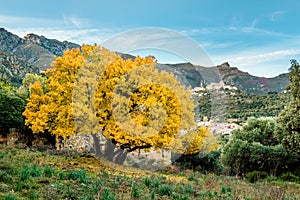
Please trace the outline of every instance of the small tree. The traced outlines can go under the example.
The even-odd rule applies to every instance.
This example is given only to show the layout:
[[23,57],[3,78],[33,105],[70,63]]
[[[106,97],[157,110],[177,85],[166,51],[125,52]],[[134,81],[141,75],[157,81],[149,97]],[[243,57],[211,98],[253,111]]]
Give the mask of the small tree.
[[300,153],[300,68],[299,63],[295,60],[291,60],[291,66],[289,76],[290,83],[287,89],[291,92],[292,98],[290,104],[286,106],[284,110],[280,114],[277,120],[278,124],[276,131],[276,135],[285,147],[293,151]]
[[46,77],[44,77],[40,75],[34,74],[26,74],[25,78],[22,81],[22,85],[19,87],[18,92],[18,93],[26,98],[28,98],[30,95],[30,86],[34,84],[36,82],[40,82],[42,85],[43,90],[46,91]]
[[274,133],[276,125],[276,121],[272,118],[269,117],[265,117],[257,118],[252,117],[248,119],[247,124],[244,125],[242,129],[236,130],[235,130],[233,135],[234,139],[238,139],[249,142],[249,143],[256,142],[257,142],[263,145],[267,145],[271,146],[278,145],[279,143],[278,139],[275,137]]

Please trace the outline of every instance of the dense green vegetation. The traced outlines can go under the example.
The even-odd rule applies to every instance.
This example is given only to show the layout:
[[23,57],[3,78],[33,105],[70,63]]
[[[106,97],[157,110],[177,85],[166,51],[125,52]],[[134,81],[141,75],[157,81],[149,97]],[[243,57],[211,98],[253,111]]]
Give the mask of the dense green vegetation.
[[288,87],[291,93],[292,99],[289,105],[285,107],[285,109],[279,114],[278,121],[279,125],[276,130],[277,137],[281,140],[282,144],[287,148],[293,151],[300,153],[300,64],[295,60],[291,60],[292,65],[290,69],[289,79],[291,84]]
[[299,163],[299,156],[294,152],[284,148],[275,136],[275,128],[276,124],[274,119],[270,118],[250,118],[247,123],[243,128],[233,131],[233,135],[229,142],[225,145],[221,159],[224,166],[228,169],[231,174],[235,174],[239,176],[244,176],[248,173],[256,170],[259,171],[274,175],[279,175],[285,172],[300,172]]
[[228,122],[232,122],[241,123],[246,122],[249,117],[273,117],[277,116],[284,107],[289,104],[290,98],[290,93],[273,93],[256,95],[254,94],[249,94],[243,91],[236,91],[224,90],[215,96],[212,97],[209,91],[205,90],[198,93],[200,94],[203,93],[201,97],[195,95],[194,99],[195,98],[198,104],[196,110],[197,116],[201,120],[205,116],[211,119],[212,115],[212,109],[218,109],[218,107],[222,107],[224,111],[225,118]]
[[15,128],[23,129],[25,128],[24,121],[22,114],[25,108],[26,102],[25,97],[20,94],[16,91],[16,89],[9,84],[4,82],[0,82],[0,129]]

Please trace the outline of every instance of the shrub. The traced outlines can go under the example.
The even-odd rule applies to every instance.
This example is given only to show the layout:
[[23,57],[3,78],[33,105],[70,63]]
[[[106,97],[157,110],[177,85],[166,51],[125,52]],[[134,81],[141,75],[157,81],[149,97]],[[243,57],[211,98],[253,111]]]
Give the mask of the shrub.
[[30,167],[28,166],[24,166],[20,173],[20,181],[25,181],[29,179],[30,177],[30,173],[31,173],[30,171]]
[[235,174],[241,176],[243,176],[249,172],[254,171],[264,171],[270,174],[276,175],[288,171],[292,171],[299,161],[299,156],[294,152],[290,151],[283,147],[283,145],[278,142],[275,136],[274,130],[276,125],[275,120],[268,118],[250,118],[247,124],[241,129],[234,131],[232,139],[225,145],[221,158],[222,162],[226,168],[230,169],[231,174]]
[[143,182],[144,182],[144,184],[148,187],[152,184],[152,180],[148,177],[146,177]]
[[280,174],[284,172],[290,168],[297,163],[299,156],[292,152],[287,151],[282,145],[270,146],[266,146],[256,142],[251,143],[237,139],[229,142],[224,148],[224,152],[221,158],[223,165],[231,169],[231,173],[243,176],[249,172],[254,171],[263,171],[267,172],[271,174]]
[[252,171],[254,172],[249,172],[246,176],[246,180],[249,182],[253,183],[260,180],[264,179],[268,177],[268,173],[264,172],[256,171]]
[[160,186],[161,186],[161,182],[160,179],[155,179],[153,185],[154,183],[154,187],[156,187],[156,188]]
[[7,183],[11,183],[13,180],[12,176],[6,173],[5,171],[1,170],[0,171],[0,182]]
[[26,165],[25,167],[24,165],[21,171],[19,177],[20,175],[20,179],[21,181],[25,181],[27,180],[31,177],[37,177],[41,176],[41,172],[42,172],[40,168],[37,164],[32,165],[31,167]]
[[194,193],[194,189],[193,186],[192,186],[189,184],[187,185],[183,188],[184,193],[190,195],[192,195]]
[[65,178],[71,180],[77,180],[81,183],[87,183],[89,182],[89,178],[84,169],[79,170],[81,171],[72,171],[68,172],[64,175],[65,174],[59,174],[60,178],[60,179],[64,179]]
[[159,194],[161,195],[165,195],[170,196],[172,194],[173,190],[172,186],[171,185],[163,184],[164,185],[160,185],[159,188]]
[[284,181],[295,182],[299,182],[299,177],[298,177],[290,172],[285,173],[281,174],[280,179],[282,179]]
[[75,191],[69,187],[68,188],[66,192],[66,196],[67,194],[68,199],[76,199],[77,197],[77,195]]
[[46,165],[44,169],[44,176],[50,178],[51,178],[54,173],[54,168],[53,170],[50,166]]
[[3,200],[15,200],[16,198],[14,195],[10,194],[9,195],[3,196]]
[[31,191],[28,198],[31,200],[34,200],[39,199],[39,194],[38,194],[33,191]]
[[35,164],[31,167],[30,171],[30,175],[33,177],[37,177],[41,176],[41,172],[42,172],[40,167],[36,164]]
[[104,189],[103,195],[102,195],[100,199],[103,200],[115,200],[116,199],[114,194],[108,189]]
[[138,187],[138,185],[133,182],[132,185],[132,197],[136,198],[140,198],[141,194],[141,192]]
[[174,165],[187,169],[192,169],[196,171],[198,171],[202,173],[211,173],[209,172],[220,174],[223,170],[223,166],[221,162],[220,163],[221,148],[217,150],[209,153],[205,156],[204,157],[200,157],[198,153],[197,154],[189,155],[183,155],[174,162]]

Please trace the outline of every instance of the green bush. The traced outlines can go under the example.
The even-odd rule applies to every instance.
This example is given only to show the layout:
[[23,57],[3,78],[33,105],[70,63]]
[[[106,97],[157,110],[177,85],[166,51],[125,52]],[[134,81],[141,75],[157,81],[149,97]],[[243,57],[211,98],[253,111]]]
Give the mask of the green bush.
[[294,167],[299,163],[299,156],[294,152],[288,150],[276,140],[274,131],[276,124],[274,119],[268,118],[250,118],[247,125],[244,125],[242,129],[234,131],[232,139],[224,146],[221,158],[224,167],[228,168],[230,173],[242,176],[252,171],[264,171],[270,174],[278,175],[287,171],[292,171]]
[[31,191],[28,198],[31,200],[34,200],[39,199],[39,194],[35,193],[35,191]]
[[295,182],[299,182],[299,177],[298,177],[295,175],[289,172],[285,173],[284,173],[280,175],[280,179],[282,179],[284,181]]
[[31,174],[31,171],[29,166],[24,166],[20,173],[20,181],[25,181],[29,179]]
[[7,183],[12,183],[13,179],[11,175],[7,174],[5,171],[1,170],[0,171],[0,182]]
[[183,190],[185,194],[192,195],[194,193],[194,189],[192,185],[188,184],[189,185],[184,186]]
[[133,182],[132,183],[132,197],[136,198],[140,198],[141,196],[141,191],[138,186],[138,185]]
[[198,171],[202,173],[215,173],[219,174],[222,173],[223,169],[223,165],[220,161],[221,149],[217,150],[209,153],[203,157],[200,157],[198,153],[191,155],[183,155],[176,160],[173,164],[182,168],[187,169],[192,169],[196,171]]
[[152,180],[148,177],[146,177],[143,182],[144,182],[144,184],[148,187],[152,184]]
[[275,146],[279,144],[279,142],[277,138],[274,133],[275,132],[276,122],[273,118],[268,117],[264,117],[256,118],[252,117],[247,120],[247,124],[244,125],[242,129],[238,129],[233,132],[233,135],[235,139],[239,139],[250,143],[255,142],[257,142],[263,145]]
[[89,178],[87,174],[84,169],[79,170],[81,171],[72,171],[68,172],[65,174],[59,174],[60,178],[60,179],[77,180],[81,183],[87,183],[89,182]]
[[31,177],[40,177],[42,172],[41,168],[36,164],[32,165],[31,167],[26,165],[25,167],[24,165],[19,175],[20,176],[20,180],[22,181],[26,181]]
[[12,194],[7,195],[3,196],[3,200],[14,200],[17,198]]
[[253,183],[260,180],[264,179],[268,177],[268,173],[264,172],[256,171],[252,171],[254,172],[249,172],[246,176],[246,180],[249,182]]
[[116,198],[114,194],[108,189],[104,189],[103,195],[99,198],[102,200],[115,200]]
[[30,175],[33,177],[40,177],[42,172],[41,168],[36,164],[35,164],[31,167],[30,171]]
[[171,185],[163,184],[159,186],[159,193],[160,195],[164,195],[171,196],[171,195],[173,191],[173,189]]
[[44,169],[44,176],[50,178],[51,178],[55,171],[54,172],[54,168],[53,170],[50,166],[46,165]]

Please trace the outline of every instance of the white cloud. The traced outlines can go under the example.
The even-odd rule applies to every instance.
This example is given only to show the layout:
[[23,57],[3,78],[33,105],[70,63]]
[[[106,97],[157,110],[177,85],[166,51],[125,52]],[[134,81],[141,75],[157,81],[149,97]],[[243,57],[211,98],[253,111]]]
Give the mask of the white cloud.
[[81,29],[82,28],[88,27],[89,25],[89,21],[85,19],[72,16],[63,16],[63,20],[65,24],[69,27],[73,27]]
[[115,51],[127,53],[134,51],[146,49],[158,50],[168,52],[194,64],[197,64],[205,66],[212,66],[213,63],[209,57],[206,52],[196,41],[189,37],[177,31],[172,30],[163,28],[153,28],[149,27],[147,28],[135,29],[123,32],[112,37],[105,41],[104,40],[103,46]]
[[214,63],[220,64],[228,61],[231,66],[237,67],[242,70],[248,72],[253,75],[259,76],[272,77],[279,75],[280,73],[284,73],[288,72],[289,64],[289,60],[296,57],[296,58],[300,56],[300,49],[294,48],[296,49],[288,49],[274,50],[268,49],[263,50],[258,48],[256,49],[250,49],[240,52],[236,53],[236,56],[231,56],[235,53],[230,52],[231,55],[226,56],[222,55],[218,56],[213,56]]
[[281,15],[285,14],[285,11],[276,11],[272,13],[270,17],[270,21],[276,21],[277,18]]
[[227,53],[227,55],[212,56],[214,63],[220,64],[228,61],[230,65],[234,67],[238,67],[240,70],[245,71],[251,74],[251,75],[269,77],[274,77],[282,73],[287,73],[290,66],[289,60],[300,56],[300,49],[294,48],[296,49],[291,49],[273,50],[269,49],[269,52],[267,49],[263,50],[258,48],[249,50],[251,49],[239,52],[236,52],[236,56],[231,56],[235,53],[231,52]]
[[31,33],[44,36],[51,39],[56,39],[62,41],[66,40],[72,42],[80,44],[84,43],[89,44],[100,43],[106,39],[119,32],[120,32],[120,28],[111,28],[113,29],[105,28],[98,28],[100,29],[92,28],[86,28],[90,26],[90,22],[86,19],[79,18],[72,16],[64,16],[60,19],[31,18],[27,17],[14,16],[8,15],[0,15],[0,22],[1,26],[14,34],[18,35],[20,37],[24,37],[26,34]]
[[230,58],[228,58],[228,61],[234,65],[237,66],[244,66],[251,65],[259,63],[267,62],[268,61],[272,61],[283,58],[287,56],[296,55],[300,54],[300,50],[276,50],[278,51],[268,52],[267,52],[259,54],[245,56],[241,56]]
[[250,28],[255,28],[258,22],[258,19],[256,17],[251,23]]
[[60,26],[62,25],[60,21],[58,20],[49,19],[37,18],[25,17],[6,15],[0,15],[0,20],[1,26],[6,27],[10,27],[13,25],[14,27],[35,26],[42,26],[40,27],[49,26]]
[[67,41],[76,43],[81,44],[85,43],[86,44],[93,44],[95,43],[100,44],[106,39],[117,33],[117,30],[109,29],[87,29],[69,28],[65,28],[56,27],[52,28],[12,28],[6,29],[9,31],[19,36],[20,37],[24,37],[25,35],[29,33],[33,33],[37,35],[42,35],[50,39],[56,39],[60,41]]

